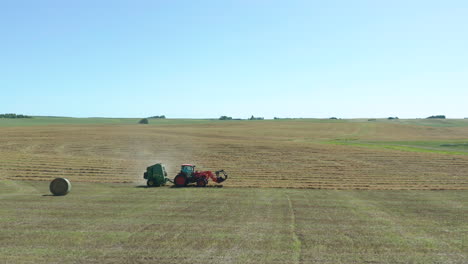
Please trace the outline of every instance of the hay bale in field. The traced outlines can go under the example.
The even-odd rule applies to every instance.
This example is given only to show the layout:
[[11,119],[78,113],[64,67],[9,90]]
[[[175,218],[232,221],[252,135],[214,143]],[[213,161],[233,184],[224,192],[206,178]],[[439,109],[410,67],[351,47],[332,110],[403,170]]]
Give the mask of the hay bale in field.
[[64,178],[55,178],[50,184],[49,188],[52,194],[59,196],[65,195],[71,191],[71,184],[68,179]]

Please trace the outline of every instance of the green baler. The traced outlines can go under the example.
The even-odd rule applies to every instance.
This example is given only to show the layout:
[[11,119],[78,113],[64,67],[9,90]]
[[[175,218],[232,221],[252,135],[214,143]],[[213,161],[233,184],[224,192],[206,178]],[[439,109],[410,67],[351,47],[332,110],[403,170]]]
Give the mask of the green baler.
[[163,164],[159,163],[158,163],[151,166],[147,167],[147,171],[146,171],[143,176],[145,177],[143,178],[147,180],[147,185],[150,187],[158,187],[162,185],[165,185],[168,180],[167,177],[167,173]]

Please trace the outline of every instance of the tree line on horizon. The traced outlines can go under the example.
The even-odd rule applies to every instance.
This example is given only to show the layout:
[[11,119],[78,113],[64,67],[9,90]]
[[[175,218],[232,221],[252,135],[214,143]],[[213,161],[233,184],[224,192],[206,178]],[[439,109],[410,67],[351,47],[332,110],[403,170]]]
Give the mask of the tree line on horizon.
[[[228,116],[222,116],[218,119],[221,120],[243,120],[240,118],[233,119],[232,117]],[[246,120],[264,120],[264,117],[255,117],[253,114],[251,117]]]
[[[6,113],[4,114],[0,114],[0,118],[20,119],[21,118],[34,118],[31,116],[21,114],[11,113]],[[138,123],[144,123],[148,122],[148,119],[166,119],[166,115],[155,115],[157,116],[146,117],[148,118],[144,118]],[[218,119],[221,120],[243,120],[240,118],[231,118],[233,117],[223,115]],[[427,119],[446,119],[446,115],[433,115],[426,118]],[[264,120],[264,117],[255,117],[253,114],[251,117],[246,119],[247,120]],[[286,118],[275,117],[272,119],[276,120],[283,119],[299,119],[297,118]],[[386,119],[391,120],[397,120],[400,118],[396,117],[389,117]],[[330,119],[337,119],[339,118],[333,117],[329,118]],[[301,119],[303,118],[298,118]]]
[[9,118],[13,119],[20,118],[32,118],[31,116],[25,115],[20,114],[18,115],[14,113],[8,113],[4,114],[0,114],[0,118]]
[[149,119],[166,119],[166,116],[165,115],[161,115],[159,116],[153,116],[147,118]]
[[[444,115],[434,115],[426,118],[427,119],[446,119],[446,116]],[[219,120],[243,120],[239,118],[237,119],[233,119],[232,117],[223,115],[223,116],[220,117]],[[256,117],[253,115],[249,118],[245,120],[264,120],[264,118],[262,117]],[[275,117],[272,119],[276,120],[285,119],[303,119],[301,118],[286,118]],[[391,120],[399,120],[399,117],[395,116],[396,117],[389,117],[386,119]],[[340,118],[334,117],[331,117],[328,119],[335,120],[342,119]],[[372,119],[372,121],[376,120],[377,119]],[[467,119],[468,119],[468,118],[464,118]]]

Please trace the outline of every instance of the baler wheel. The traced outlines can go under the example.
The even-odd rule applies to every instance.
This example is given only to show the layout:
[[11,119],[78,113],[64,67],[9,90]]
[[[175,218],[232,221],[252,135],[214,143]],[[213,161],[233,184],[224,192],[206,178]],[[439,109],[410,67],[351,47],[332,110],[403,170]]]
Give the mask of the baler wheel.
[[174,183],[176,187],[185,187],[187,184],[187,180],[185,176],[181,174],[178,174],[174,179]]
[[155,181],[153,180],[148,180],[147,182],[147,186],[150,187],[155,187],[156,185]]
[[206,179],[200,179],[198,180],[197,181],[196,186],[199,187],[206,187],[207,183]]

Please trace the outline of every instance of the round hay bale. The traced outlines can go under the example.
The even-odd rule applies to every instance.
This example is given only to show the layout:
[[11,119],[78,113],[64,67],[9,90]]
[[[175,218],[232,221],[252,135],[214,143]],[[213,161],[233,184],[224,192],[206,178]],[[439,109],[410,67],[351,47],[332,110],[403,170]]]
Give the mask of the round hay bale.
[[51,182],[49,187],[52,194],[59,196],[65,195],[69,192],[71,191],[71,184],[68,179],[64,178],[56,178]]

